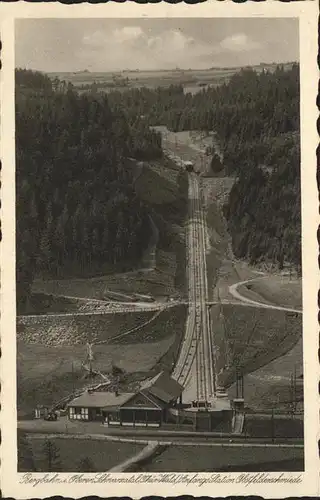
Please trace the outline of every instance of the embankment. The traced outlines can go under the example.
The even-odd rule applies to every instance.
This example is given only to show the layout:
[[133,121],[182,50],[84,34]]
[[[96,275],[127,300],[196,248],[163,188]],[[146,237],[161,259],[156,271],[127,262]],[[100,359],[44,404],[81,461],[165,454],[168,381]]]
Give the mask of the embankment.
[[232,304],[221,304],[210,308],[210,318],[215,342],[219,349],[216,360],[216,365],[220,384],[225,387],[229,387],[235,380],[237,370],[246,375],[266,365],[272,361],[284,355],[294,347],[301,337],[302,327],[302,318],[286,311],[270,310],[266,308],[237,306]]
[[202,191],[206,214],[207,234],[207,264],[208,284],[209,300],[213,300],[215,288],[217,284],[219,276],[219,272],[225,260],[232,260],[232,254],[229,235],[227,231],[227,225],[222,213],[222,203],[229,192],[233,183],[233,179],[228,177],[210,178],[207,177],[202,179]]
[[[186,281],[185,272],[186,260],[185,237],[185,224],[187,216],[188,197],[188,183],[186,173],[169,168],[162,165],[155,164],[145,167],[137,180],[135,188],[139,196],[148,207],[153,220],[158,229],[158,243],[156,253],[156,267],[154,271],[154,276],[149,275],[148,280],[151,293],[155,291],[163,295],[172,295],[176,291],[182,295],[186,294]],[[162,289],[158,289],[161,283]]]

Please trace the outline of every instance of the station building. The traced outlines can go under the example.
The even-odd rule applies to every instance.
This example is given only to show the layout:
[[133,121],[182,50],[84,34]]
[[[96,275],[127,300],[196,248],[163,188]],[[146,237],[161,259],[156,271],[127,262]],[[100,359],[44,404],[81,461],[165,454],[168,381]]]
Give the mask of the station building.
[[70,420],[95,421],[101,421],[108,426],[155,427],[160,427],[162,423],[166,422],[168,417],[168,410],[177,404],[181,402],[181,395],[184,388],[166,372],[160,372],[152,379],[144,383],[136,393],[125,392],[121,393],[117,391],[111,392],[100,392],[88,391],[71,401],[68,405],[68,416]]

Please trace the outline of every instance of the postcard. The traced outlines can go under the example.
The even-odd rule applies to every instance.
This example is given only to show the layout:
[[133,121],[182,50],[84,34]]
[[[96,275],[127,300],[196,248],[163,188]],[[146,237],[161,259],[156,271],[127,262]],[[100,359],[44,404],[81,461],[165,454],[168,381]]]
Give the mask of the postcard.
[[1,111],[1,335],[2,353],[1,376],[1,482],[3,495],[21,499],[59,495],[75,498],[89,495],[142,497],[146,495],[242,496],[255,495],[271,498],[319,495],[319,462],[317,441],[319,425],[317,296],[319,285],[317,229],[319,222],[316,174],[318,69],[317,64],[317,2],[209,2],[193,5],[115,3],[70,5],[20,2],[0,5],[1,60],[0,85]]

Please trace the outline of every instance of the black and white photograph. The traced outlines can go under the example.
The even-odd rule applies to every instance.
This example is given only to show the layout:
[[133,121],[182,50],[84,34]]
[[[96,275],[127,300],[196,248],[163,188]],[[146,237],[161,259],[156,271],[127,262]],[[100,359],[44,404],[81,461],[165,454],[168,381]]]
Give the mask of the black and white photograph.
[[16,361],[17,473],[79,474],[122,473],[228,473],[257,474],[262,481],[271,473],[305,473],[305,405],[303,321],[303,245],[301,159],[301,70],[298,17],[164,17],[70,18],[21,18],[14,21]]

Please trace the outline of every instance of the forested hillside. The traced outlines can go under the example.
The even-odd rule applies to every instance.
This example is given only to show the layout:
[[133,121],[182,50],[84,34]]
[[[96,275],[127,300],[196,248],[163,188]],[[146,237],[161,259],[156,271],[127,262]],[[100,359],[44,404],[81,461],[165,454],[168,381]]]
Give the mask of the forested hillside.
[[[130,122],[135,117],[142,117],[142,122],[151,125],[165,125],[173,131],[179,131],[193,129],[216,132],[223,158],[224,174],[235,176],[236,180],[225,208],[225,213],[232,238],[233,250],[237,257],[249,259],[254,264],[264,259],[282,268],[286,262],[300,271],[301,250],[300,211],[300,146],[299,123],[299,66],[294,63],[290,69],[277,68],[274,72],[265,71],[259,74],[251,69],[245,69],[233,76],[228,84],[203,90],[195,95],[184,94],[183,87],[178,85],[154,90],[145,88],[131,90],[125,93],[115,92],[110,95],[110,99],[122,106]],[[220,161],[211,163],[217,166],[216,171],[220,171]]]
[[52,80],[40,73],[24,70],[16,70],[16,161],[17,183],[17,260],[18,302],[22,308],[34,277],[88,276],[131,266],[139,260],[148,243],[150,233],[148,211],[133,189],[134,167],[128,158],[150,160],[162,157],[161,136],[150,129],[150,125],[166,125],[174,131],[193,129],[216,132],[223,158],[224,175],[234,176],[236,180],[224,209],[236,256],[255,263],[267,260],[281,267],[287,262],[300,269],[300,159],[299,136],[299,66],[294,64],[289,71],[279,67],[276,71],[259,73],[247,68],[233,76],[228,84],[203,90],[195,95],[185,94],[181,85],[155,89],[144,88],[106,94],[93,88],[81,95],[69,84],[56,78]]
[[[231,191],[228,202],[225,207],[225,213],[232,238],[233,250],[237,257],[247,259],[252,263],[267,261],[282,269],[285,264],[291,265],[300,273],[301,267],[300,154],[299,107],[299,67],[294,65],[291,71],[278,70],[273,74],[252,75],[249,71],[235,76],[230,83],[229,92],[233,110],[227,108],[227,119],[224,124],[218,122],[216,127],[222,147],[226,172],[236,175],[236,181]],[[236,98],[236,88],[242,89]]]
[[48,77],[36,72],[16,70],[16,132],[17,260],[17,291],[19,308],[23,310],[34,277],[85,276],[102,273],[109,269],[122,269],[137,263],[148,243],[150,232],[148,213],[133,189],[134,168],[127,158],[156,158],[162,155],[160,136],[143,126],[139,127],[139,118],[129,123],[121,108],[113,104],[112,110],[106,96],[96,98],[94,94],[80,96],[68,85],[51,81]]

